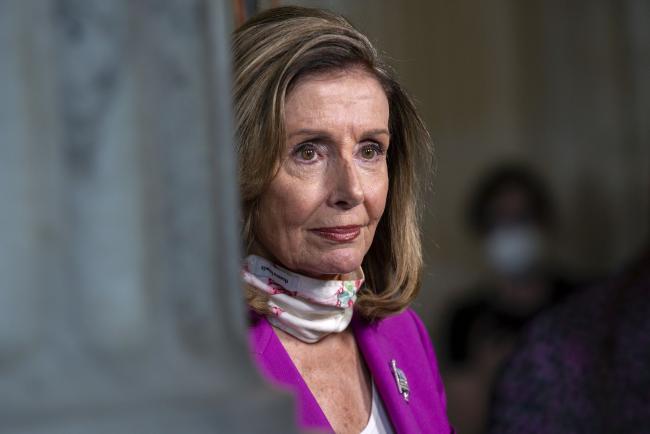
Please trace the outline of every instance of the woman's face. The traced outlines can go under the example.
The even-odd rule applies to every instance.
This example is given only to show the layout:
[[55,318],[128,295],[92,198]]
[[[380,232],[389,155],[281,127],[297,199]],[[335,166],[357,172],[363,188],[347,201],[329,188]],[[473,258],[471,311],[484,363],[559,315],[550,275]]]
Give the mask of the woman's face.
[[263,254],[289,269],[315,277],[353,272],[359,267],[372,242],[376,228],[384,210],[388,188],[388,175],[386,155],[389,144],[388,120],[389,116],[388,100],[382,88],[375,78],[359,68],[308,76],[298,81],[287,97],[285,108],[286,148],[278,172],[261,198],[259,218],[255,235]]

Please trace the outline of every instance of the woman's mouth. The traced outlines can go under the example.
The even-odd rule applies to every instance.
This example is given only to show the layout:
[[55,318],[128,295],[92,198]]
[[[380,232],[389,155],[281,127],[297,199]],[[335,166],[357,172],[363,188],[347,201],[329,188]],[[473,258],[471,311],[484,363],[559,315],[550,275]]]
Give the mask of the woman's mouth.
[[343,243],[352,241],[357,238],[360,234],[361,226],[357,225],[349,225],[351,226],[328,227],[313,229],[310,231],[321,237],[331,241]]

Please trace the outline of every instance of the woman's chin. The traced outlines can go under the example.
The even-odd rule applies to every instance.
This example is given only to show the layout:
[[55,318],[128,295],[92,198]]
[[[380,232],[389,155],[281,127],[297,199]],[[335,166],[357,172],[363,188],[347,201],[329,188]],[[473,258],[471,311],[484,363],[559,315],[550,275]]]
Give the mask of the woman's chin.
[[360,255],[332,255],[331,253],[322,256],[318,262],[309,267],[306,267],[308,274],[319,277],[342,275],[346,275],[358,271],[361,266],[364,257]]

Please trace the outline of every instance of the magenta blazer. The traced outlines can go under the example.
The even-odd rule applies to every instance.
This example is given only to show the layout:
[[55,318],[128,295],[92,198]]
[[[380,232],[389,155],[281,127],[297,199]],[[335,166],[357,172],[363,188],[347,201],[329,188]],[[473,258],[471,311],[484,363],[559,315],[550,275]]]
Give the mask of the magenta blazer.
[[[427,332],[418,316],[410,309],[402,313],[370,324],[354,315],[351,325],[356,341],[374,381],[396,433],[400,434],[453,433],[446,414],[446,399],[434,352]],[[295,394],[297,401],[297,424],[302,429],[315,429],[329,432],[333,431],[326,417],[265,317],[253,313],[249,335],[251,351],[260,372],[272,383]],[[396,360],[397,367],[402,370],[407,379],[410,391],[408,402],[402,397],[391,367],[391,360]]]

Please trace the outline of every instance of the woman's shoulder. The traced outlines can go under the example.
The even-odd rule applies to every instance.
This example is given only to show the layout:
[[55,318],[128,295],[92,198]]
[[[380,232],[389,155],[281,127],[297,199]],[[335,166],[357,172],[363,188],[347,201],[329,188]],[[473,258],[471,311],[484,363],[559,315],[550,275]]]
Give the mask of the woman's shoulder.
[[399,313],[375,321],[374,326],[377,332],[385,337],[390,339],[414,341],[420,341],[421,344],[431,345],[427,330],[423,322],[413,309],[409,308]]
[[397,358],[408,359],[416,364],[425,363],[432,368],[435,377],[439,376],[437,362],[433,346],[426,328],[423,322],[413,309],[408,308],[402,312],[371,322],[364,322],[357,328],[365,328],[369,334],[374,335],[373,339],[387,351]]

